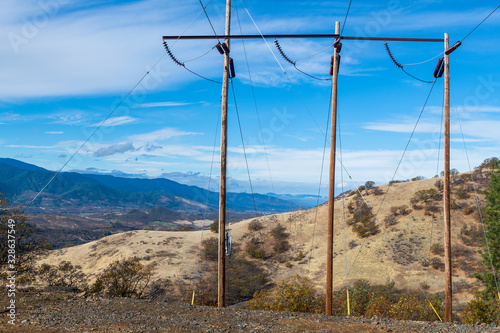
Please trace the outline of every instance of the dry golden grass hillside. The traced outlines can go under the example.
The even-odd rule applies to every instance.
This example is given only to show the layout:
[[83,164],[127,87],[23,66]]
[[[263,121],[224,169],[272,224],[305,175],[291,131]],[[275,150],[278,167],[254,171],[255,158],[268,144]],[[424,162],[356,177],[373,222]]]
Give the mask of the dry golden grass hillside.
[[[376,214],[380,224],[378,233],[367,237],[360,237],[353,229],[360,225],[353,220],[353,216],[362,209],[363,199],[355,193],[335,201],[334,257],[334,283],[337,288],[362,278],[373,284],[382,284],[392,280],[397,288],[417,289],[419,284],[431,292],[444,290],[444,273],[441,267],[442,257],[440,246],[443,242],[442,192],[436,185],[437,178],[381,186],[362,191],[363,196]],[[274,281],[279,281],[289,276],[298,274],[310,277],[321,291],[325,288],[326,233],[327,205],[323,205],[312,209],[250,219],[228,225],[234,243],[238,244],[240,249],[245,250],[252,244],[258,247],[264,258],[248,258],[264,266]],[[38,262],[56,264],[62,261],[69,261],[78,266],[92,279],[114,260],[136,256],[146,263],[155,263],[155,277],[191,281],[195,275],[202,231],[180,232],[150,231],[141,230],[112,235],[83,245],[51,251],[48,256]],[[481,235],[478,210],[475,206],[475,196],[469,174],[454,175],[452,189],[452,216],[453,272],[458,298],[466,297],[466,293],[458,293],[461,287],[473,284],[475,280],[472,275],[481,260],[477,252]],[[272,230],[279,224],[284,228],[285,238],[289,245],[282,253],[276,253]],[[411,199],[428,192],[435,196],[426,202]],[[487,183],[487,177],[478,178],[478,189],[481,194]],[[256,220],[260,225],[261,229],[253,230],[248,225]],[[204,239],[218,236],[206,230],[202,233]],[[484,196],[479,194],[480,205],[484,205]]]

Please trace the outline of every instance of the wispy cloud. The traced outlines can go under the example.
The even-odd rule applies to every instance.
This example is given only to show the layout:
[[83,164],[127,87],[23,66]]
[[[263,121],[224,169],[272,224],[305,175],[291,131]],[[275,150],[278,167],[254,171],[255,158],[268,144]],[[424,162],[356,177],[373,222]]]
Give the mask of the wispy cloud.
[[151,143],[158,142],[169,139],[174,137],[190,135],[199,135],[203,133],[188,132],[180,130],[173,128],[164,128],[159,130],[147,133],[129,136],[129,140],[135,143]]
[[164,107],[168,107],[183,106],[195,104],[196,103],[191,103],[173,102],[158,102],[154,103],[150,103],[138,104],[137,107],[145,108]]
[[135,149],[132,143],[133,142],[123,142],[125,143],[121,143],[102,148],[98,149],[93,155],[96,157],[103,157],[112,155],[120,153],[124,153],[130,151],[134,151]]
[[62,134],[65,132],[61,131],[47,131],[44,133],[49,134]]
[[101,125],[103,127],[110,127],[123,125],[132,123],[136,123],[139,119],[128,116],[121,116],[119,117],[113,117],[109,118],[103,123],[101,122],[93,124],[92,126],[97,126]]

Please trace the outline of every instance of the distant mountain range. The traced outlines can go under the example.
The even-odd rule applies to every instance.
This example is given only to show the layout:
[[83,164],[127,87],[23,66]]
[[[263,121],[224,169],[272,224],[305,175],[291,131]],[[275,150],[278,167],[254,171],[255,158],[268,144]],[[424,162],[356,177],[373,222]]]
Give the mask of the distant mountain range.
[[[206,211],[211,212],[218,211],[218,193],[206,190],[199,187],[186,185],[164,178],[149,179],[139,178],[127,178],[98,174],[84,174],[73,172],[60,172],[30,207],[25,207],[47,183],[54,176],[55,172],[17,160],[8,158],[0,158],[0,191],[6,195],[12,203],[24,205],[26,210],[32,213],[44,213],[73,214],[107,212],[124,212],[134,209],[148,209],[159,206],[176,211],[187,211],[194,214]],[[235,212],[250,212],[255,211],[254,202],[259,214],[290,211],[290,202],[269,195],[242,193],[227,193],[227,210]]]

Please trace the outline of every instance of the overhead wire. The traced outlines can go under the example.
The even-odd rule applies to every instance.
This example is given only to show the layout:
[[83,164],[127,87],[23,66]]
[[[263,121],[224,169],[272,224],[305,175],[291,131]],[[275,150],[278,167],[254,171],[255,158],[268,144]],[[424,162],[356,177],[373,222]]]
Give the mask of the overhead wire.
[[[43,187],[27,205],[30,206],[43,192],[62,171],[69,163],[101,128],[105,123],[135,90],[144,80],[149,74],[158,64],[165,56],[168,52],[164,52],[159,58],[151,67],[128,92],[120,101],[111,111],[107,116],[94,130],[87,138],[77,149],[70,157],[56,172]],[[196,20],[202,13],[204,11],[200,11],[196,17],[191,21],[178,38],[173,42],[172,46],[176,44],[179,39],[184,35],[189,28]],[[206,5],[208,6],[213,0],[209,0],[211,1]]]
[[[308,269],[310,268],[310,264],[313,250],[314,246],[314,241],[317,223],[317,220],[319,208],[319,202],[321,195],[321,188],[323,176],[324,165],[326,153],[327,141],[328,137],[326,134],[324,137],[324,143],[320,173],[319,183],[318,188],[317,201],[315,211],[314,219],[312,236],[311,243],[311,249],[309,254],[308,263]],[[330,90],[329,106],[328,108],[326,125],[325,133],[328,133],[330,122],[331,107],[333,90]]]
[[[442,107],[440,129],[438,144],[437,162],[436,165],[436,176],[440,177],[439,176],[439,168],[441,152],[441,142],[443,134],[444,112],[444,100],[443,98]],[[433,239],[434,225],[434,220],[431,220],[431,224],[430,233],[429,243],[428,260],[430,261],[432,250]],[[428,267],[426,274],[426,284],[428,284],[428,280],[429,274],[430,269]]]
[[341,35],[343,35],[343,33],[347,20],[350,10],[352,2],[352,0],[350,0],[347,11],[345,17],[342,28],[340,34]]
[[[419,123],[433,90],[435,85],[435,81],[427,96],[423,106],[420,112],[414,127],[410,136],[407,142],[403,152],[391,179],[391,180],[379,206],[375,215],[378,216],[379,213],[393,184],[392,182],[395,178],[397,173],[406,153],[415,133],[417,127]],[[358,252],[355,257],[351,264],[351,269],[354,267],[365,243],[366,239],[364,239],[362,243],[359,247]]]
[[431,81],[427,81],[419,78],[409,73],[404,69],[404,65],[403,65],[397,61],[391,51],[387,42],[388,41],[384,41],[384,45],[387,52],[389,56],[395,65],[399,68],[406,74],[414,79],[424,83],[431,83],[435,82],[435,80]]
[[258,216],[254,193],[251,178],[249,166],[246,151],[244,140],[241,123],[238,109],[235,91],[233,82],[234,81],[230,80],[231,89],[232,89],[233,98],[235,105],[235,109],[237,117],[242,145],[244,156],[247,171],[252,199],[255,211],[255,215]]
[[463,38],[462,38],[461,42],[462,42],[467,38],[481,25],[499,8],[500,8],[500,5],[499,5],[489,14],[474,28]]
[[206,219],[207,212],[209,204],[210,192],[213,170],[218,134],[218,129],[221,116],[219,112],[219,116],[217,117],[217,121],[215,129],[214,143],[213,147],[211,164],[210,169],[209,178],[207,188],[207,195],[203,217],[200,239],[200,242],[196,270],[193,288],[193,292],[191,305],[194,305],[195,294],[197,285],[197,279],[198,281],[200,263],[204,232],[204,228]]
[[220,41],[214,27],[206,10],[206,8],[203,4],[201,0],[199,0],[200,5],[202,6],[203,12],[204,12],[207,19],[210,25],[215,36],[219,43],[220,43]]
[[[373,217],[376,221],[378,225],[383,232],[392,248],[394,252],[399,258],[407,270],[430,305],[434,312],[442,323],[442,319],[425,292],[413,273],[408,264],[397,248],[395,244],[392,240],[384,227],[383,227],[376,214],[374,213],[372,208],[366,200],[359,188],[357,188],[358,195],[360,196],[365,204],[369,209]],[[341,162],[341,166],[345,171],[355,188],[356,188],[356,184],[347,170]]]
[[322,135],[325,135],[310,110],[300,94],[299,93],[292,81],[276,56],[269,45],[269,44],[262,33],[260,29],[253,18],[243,2],[243,0],[240,0],[247,14],[251,20],[261,36],[269,50],[278,64],[285,76],[304,106],[313,120]]
[[[262,143],[263,148],[270,179],[272,189],[274,194],[276,193],[273,179],[270,166],[267,150],[266,144],[263,133],[259,109],[257,103],[257,101],[251,72],[246,49],[246,45],[243,39],[242,41],[243,49],[250,83],[254,105],[257,117]],[[235,1],[235,6],[240,32],[240,34],[243,34],[242,29],[237,3]]]

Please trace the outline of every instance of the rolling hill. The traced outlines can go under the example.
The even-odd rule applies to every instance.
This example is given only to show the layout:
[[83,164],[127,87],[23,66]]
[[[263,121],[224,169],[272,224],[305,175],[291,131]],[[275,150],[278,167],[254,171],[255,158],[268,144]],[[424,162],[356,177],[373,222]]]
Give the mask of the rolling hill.
[[[391,280],[399,288],[416,290],[420,287],[431,292],[443,291],[444,285],[442,255],[443,231],[442,194],[439,178],[378,186],[363,192],[364,197],[377,214],[377,220],[370,215],[367,221],[371,233],[366,234],[361,227],[363,218],[362,200],[355,191],[342,198],[337,198],[335,205],[334,284],[338,287],[362,279],[374,284],[384,284]],[[273,281],[279,281],[289,276],[297,274],[310,277],[319,289],[324,289],[326,269],[326,229],[327,205],[322,205],[309,210],[264,216],[227,225],[234,242],[240,253],[267,270]],[[39,262],[56,263],[65,260],[78,264],[91,279],[114,260],[136,256],[144,262],[155,264],[156,277],[192,283],[195,274],[202,231],[180,232],[170,232],[141,230],[112,235],[80,246],[53,251]],[[480,258],[477,252],[482,236],[478,212],[475,206],[475,196],[471,188],[471,175],[466,173],[453,176],[452,195],[452,217],[453,269],[456,299],[464,301],[469,295],[466,291],[474,286],[473,273],[479,269]],[[283,226],[288,248],[280,253],[275,252],[276,239],[271,236],[278,225]],[[475,176],[480,205],[484,205],[484,197],[481,193],[488,183],[488,178],[484,173]],[[252,257],[247,250],[252,244],[257,245],[263,255]],[[205,231],[203,239],[218,236]],[[251,223],[260,225],[260,229],[249,227]],[[208,274],[202,270],[201,274]]]

